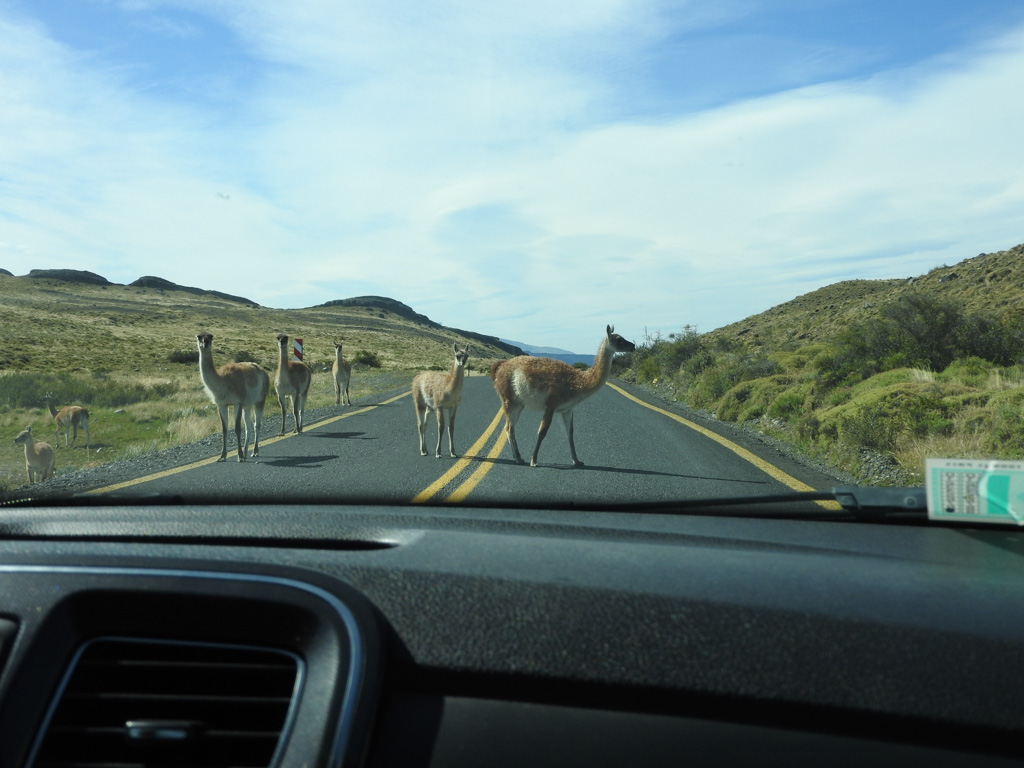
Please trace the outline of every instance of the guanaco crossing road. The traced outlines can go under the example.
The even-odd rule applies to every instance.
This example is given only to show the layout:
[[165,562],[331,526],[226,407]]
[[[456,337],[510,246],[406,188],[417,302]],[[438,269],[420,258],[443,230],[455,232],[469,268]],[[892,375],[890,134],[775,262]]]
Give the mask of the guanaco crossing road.
[[[336,407],[334,416],[305,424],[303,434],[270,435],[264,425],[260,456],[238,464],[229,448],[229,460],[218,464],[216,457],[91,491],[116,495],[163,494],[198,500],[284,502],[373,500],[404,504],[531,505],[602,504],[770,494],[796,490],[829,490],[835,481],[729,429],[728,425],[700,424],[670,406],[621,383],[611,382],[575,410],[575,443],[584,467],[573,469],[562,423],[557,416],[543,443],[536,468],[515,463],[505,437],[498,399],[488,376],[467,377],[456,423],[456,459],[448,457],[447,434],[442,444],[442,459],[432,455],[437,426],[432,416],[428,429],[429,456],[420,456],[413,405],[407,389]],[[517,439],[526,457],[532,453],[541,414],[525,411],[517,426]]]

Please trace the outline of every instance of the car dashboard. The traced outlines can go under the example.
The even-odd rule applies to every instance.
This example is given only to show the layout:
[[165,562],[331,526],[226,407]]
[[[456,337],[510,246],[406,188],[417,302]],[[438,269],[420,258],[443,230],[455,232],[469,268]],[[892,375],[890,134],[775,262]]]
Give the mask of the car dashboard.
[[1015,529],[793,519],[725,514],[313,504],[129,504],[121,506],[6,508],[0,530],[0,765],[15,767],[162,765],[191,766],[756,765],[1010,765],[1024,757],[1024,672],[1024,537]]

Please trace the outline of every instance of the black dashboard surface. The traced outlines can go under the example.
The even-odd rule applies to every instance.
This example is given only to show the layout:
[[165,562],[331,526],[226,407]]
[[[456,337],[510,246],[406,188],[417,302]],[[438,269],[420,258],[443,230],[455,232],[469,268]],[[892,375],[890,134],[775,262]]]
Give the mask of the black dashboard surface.
[[308,672],[284,734],[280,765],[578,765],[779,764],[1015,764],[1024,754],[1024,701],[1019,660],[1024,650],[1024,536],[1017,530],[642,513],[351,506],[197,506],[7,509],[0,531],[0,584],[4,669],[0,684],[0,764],[26,765],[71,660],[82,645],[97,637],[128,637],[283,649],[306,661]]

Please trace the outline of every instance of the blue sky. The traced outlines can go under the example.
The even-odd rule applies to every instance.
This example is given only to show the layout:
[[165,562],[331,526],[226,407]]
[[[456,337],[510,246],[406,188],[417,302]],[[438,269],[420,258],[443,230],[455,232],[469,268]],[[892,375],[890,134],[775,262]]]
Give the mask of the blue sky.
[[631,339],[692,325],[710,331],[840,279],[905,277],[1024,241],[1024,7],[1018,1],[728,0],[573,0],[513,3],[310,0],[0,0],[0,266],[20,275],[34,268],[85,268],[125,284],[145,274],[245,296],[267,306],[290,309],[363,294],[390,295],[443,324],[578,352],[593,351],[607,322]]

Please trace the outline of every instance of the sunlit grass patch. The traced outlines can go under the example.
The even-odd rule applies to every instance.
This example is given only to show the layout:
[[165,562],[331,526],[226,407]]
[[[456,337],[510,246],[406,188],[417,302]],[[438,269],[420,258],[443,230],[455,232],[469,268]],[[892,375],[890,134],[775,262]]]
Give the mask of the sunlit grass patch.
[[220,423],[218,415],[209,413],[199,412],[191,408],[180,409],[172,414],[166,428],[167,433],[172,443],[177,444],[191,443],[220,432]]

